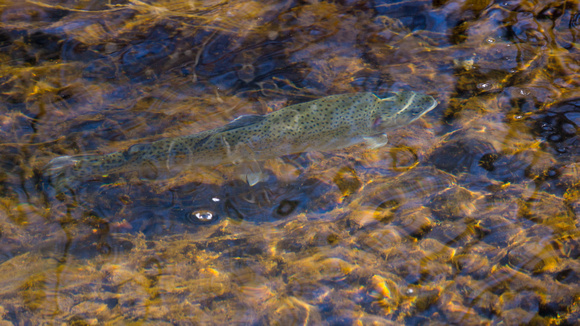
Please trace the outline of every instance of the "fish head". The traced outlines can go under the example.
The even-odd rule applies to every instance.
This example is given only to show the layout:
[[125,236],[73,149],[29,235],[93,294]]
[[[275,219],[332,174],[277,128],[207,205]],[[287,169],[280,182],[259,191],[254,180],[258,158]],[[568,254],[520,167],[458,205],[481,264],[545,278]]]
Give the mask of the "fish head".
[[438,103],[433,97],[425,94],[409,91],[403,91],[401,92],[395,92],[393,96],[379,100],[373,116],[372,129],[378,133],[408,125],[436,107]]

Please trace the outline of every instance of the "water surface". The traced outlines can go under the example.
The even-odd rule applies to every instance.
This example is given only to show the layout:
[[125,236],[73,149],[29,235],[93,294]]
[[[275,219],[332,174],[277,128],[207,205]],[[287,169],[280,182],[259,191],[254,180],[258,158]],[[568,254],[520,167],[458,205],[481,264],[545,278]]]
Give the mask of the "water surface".
[[[0,317],[5,324],[271,324],[351,325],[384,324],[575,324],[580,317],[579,305],[580,123],[579,63],[580,2],[576,1],[248,1],[63,1],[3,1],[0,12]],[[93,178],[74,190],[58,195],[43,174],[43,165],[56,156],[114,152],[135,144],[216,128],[243,114],[264,114],[285,106],[334,94],[369,91],[381,96],[399,90],[413,90],[434,96],[441,104],[414,124],[389,134],[390,144],[374,151],[356,147],[329,153],[308,153],[262,163],[268,179],[252,187],[237,179],[237,166],[228,165],[187,170],[175,177],[126,173]]]

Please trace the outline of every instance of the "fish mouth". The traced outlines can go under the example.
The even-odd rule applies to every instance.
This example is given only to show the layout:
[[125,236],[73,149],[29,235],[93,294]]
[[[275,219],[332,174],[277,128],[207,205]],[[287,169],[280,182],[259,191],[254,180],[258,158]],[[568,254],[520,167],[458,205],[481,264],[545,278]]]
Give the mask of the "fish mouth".
[[432,102],[431,106],[427,109],[427,112],[430,111],[436,107],[439,103],[434,97],[429,95],[424,95],[427,96]]
[[426,96],[430,97],[431,103],[428,107],[422,114],[422,115],[427,113],[433,110],[439,104],[437,100],[431,96],[427,95]]

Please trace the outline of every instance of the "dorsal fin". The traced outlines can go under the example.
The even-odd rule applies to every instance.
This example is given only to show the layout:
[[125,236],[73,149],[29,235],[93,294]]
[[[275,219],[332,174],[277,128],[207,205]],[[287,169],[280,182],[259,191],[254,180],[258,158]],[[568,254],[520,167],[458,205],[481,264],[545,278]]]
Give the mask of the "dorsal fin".
[[220,131],[226,131],[235,129],[239,128],[258,123],[264,120],[266,118],[262,115],[242,115],[232,121],[221,128],[220,127]]
[[242,115],[229,123],[221,127],[214,129],[205,131],[194,135],[196,140],[195,146],[200,146],[206,142],[210,137],[220,133],[240,128],[264,121],[262,120],[266,118],[262,115]]

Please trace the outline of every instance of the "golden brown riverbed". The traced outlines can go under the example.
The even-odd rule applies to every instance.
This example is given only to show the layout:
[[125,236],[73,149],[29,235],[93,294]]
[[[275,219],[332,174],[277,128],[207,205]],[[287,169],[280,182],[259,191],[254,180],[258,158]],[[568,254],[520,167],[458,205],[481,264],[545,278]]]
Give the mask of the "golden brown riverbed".
[[[351,325],[428,324],[573,325],[580,317],[580,42],[580,1],[451,1],[164,1],[22,1],[0,1],[0,325],[96,324],[215,325]],[[269,179],[252,187],[235,178],[238,166],[191,169],[172,178],[128,173],[100,177],[57,195],[42,170],[50,159],[64,155],[110,153],[134,144],[216,128],[243,114],[264,114],[285,106],[333,94],[368,91],[381,95],[398,90],[413,90],[434,96],[441,104],[419,121],[389,134],[390,144],[375,151],[357,147],[330,153],[308,153],[262,163]]]

